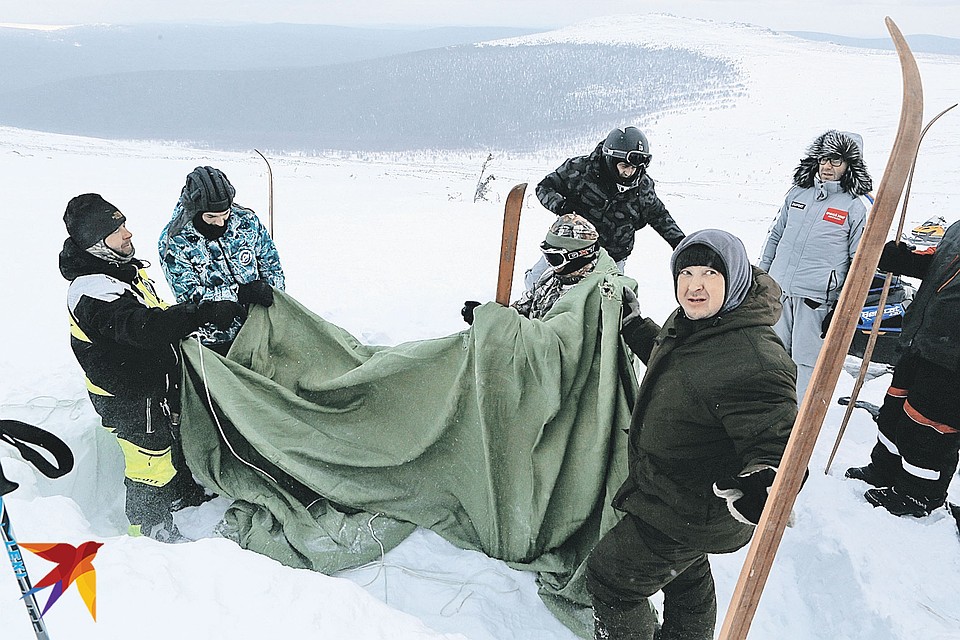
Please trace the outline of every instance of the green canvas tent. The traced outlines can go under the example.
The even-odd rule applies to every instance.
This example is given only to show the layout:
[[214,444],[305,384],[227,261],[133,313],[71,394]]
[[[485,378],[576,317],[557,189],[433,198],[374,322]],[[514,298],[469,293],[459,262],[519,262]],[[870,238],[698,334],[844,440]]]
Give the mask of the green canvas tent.
[[596,271],[567,292],[542,321],[523,318],[512,309],[491,302],[476,308],[473,327],[450,336],[386,347],[365,345],[279,291],[271,308],[254,307],[226,359],[187,340],[182,395],[182,441],[189,466],[206,487],[235,500],[221,526],[226,537],[290,566],[331,573],[367,563],[398,544],[418,526],[431,529],[455,545],[504,560],[515,568],[537,571],[543,599],[568,626],[585,637],[593,632],[581,566],[597,540],[619,519],[608,502],[626,476],[626,433],[637,386],[631,357],[619,336],[622,288],[637,283],[620,275],[604,252]]

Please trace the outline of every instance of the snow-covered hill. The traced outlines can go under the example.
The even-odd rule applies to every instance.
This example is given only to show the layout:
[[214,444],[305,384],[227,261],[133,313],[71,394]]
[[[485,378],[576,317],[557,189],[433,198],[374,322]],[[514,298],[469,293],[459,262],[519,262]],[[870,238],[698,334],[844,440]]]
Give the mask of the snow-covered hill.
[[[139,256],[150,261],[167,299],[171,299],[157,264],[155,241],[168,219],[187,173],[198,164],[222,167],[237,188],[237,201],[267,216],[266,171],[257,155],[200,150],[170,145],[92,139],[0,128],[0,168],[4,189],[0,218],[6,242],[0,257],[3,345],[0,355],[0,417],[21,419],[61,434],[77,455],[77,469],[59,481],[38,478],[9,447],[0,445],[4,472],[22,487],[5,499],[20,541],[80,542],[94,538],[105,542],[96,559],[99,616],[94,624],[76,593],[68,591],[45,617],[53,638],[251,638],[269,636],[341,638],[573,638],[539,601],[534,580],[478,553],[458,551],[429,532],[419,531],[377,565],[336,578],[287,568],[214,537],[175,547],[124,536],[119,451],[99,427],[69,347],[63,282],[55,261],[65,235],[61,215],[68,199],[82,192],[98,192],[125,211]],[[493,298],[503,202],[471,202],[484,155],[414,151],[394,154],[332,154],[316,157],[274,156],[275,234],[292,296],[368,343],[386,344],[447,335],[465,328],[458,313],[463,300]],[[651,46],[695,46],[733,61],[743,71],[742,95],[728,104],[695,104],[640,121],[652,142],[658,192],[685,231],[714,226],[740,234],[754,257],[806,144],[827,127],[862,133],[869,167],[878,183],[892,143],[900,106],[900,73],[894,54],[814,43],[752,27],[662,16],[633,22],[616,19],[592,21],[550,34],[551,42],[641,42]],[[921,520],[893,518],[862,501],[864,485],[840,478],[844,467],[865,462],[876,432],[866,413],[854,416],[830,477],[821,473],[843,411],[835,404],[828,414],[807,483],[796,505],[797,525],[787,531],[749,637],[760,639],[960,639],[960,540],[946,511]],[[517,182],[529,182],[514,282],[537,256],[537,246],[552,217],[529,195],[539,180],[568,156],[586,152],[606,134],[606,126],[585,127],[567,142],[525,154],[500,154],[491,163],[499,198]],[[960,116],[951,113],[932,129],[921,151],[908,214],[908,229],[933,214],[960,219],[960,189],[956,163]],[[676,306],[667,264],[670,249],[652,230],[643,229],[626,270],[640,282],[643,313],[661,321]],[[960,98],[960,57],[918,55],[929,117]],[[11,571],[0,566],[0,614],[4,638],[19,640],[33,637]],[[712,558],[722,616],[746,551]],[[222,500],[178,516],[185,531],[209,537]],[[868,381],[860,397],[879,403],[890,376]],[[36,582],[51,566],[27,553],[27,566]],[[854,378],[842,372],[835,395],[848,395]],[[960,480],[951,496],[960,502]]]

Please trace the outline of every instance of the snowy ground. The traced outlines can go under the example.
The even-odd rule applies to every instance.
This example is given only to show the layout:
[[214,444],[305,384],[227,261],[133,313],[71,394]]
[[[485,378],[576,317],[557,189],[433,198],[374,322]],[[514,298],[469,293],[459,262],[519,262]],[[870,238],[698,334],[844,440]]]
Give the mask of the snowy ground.
[[[70,352],[62,281],[55,261],[65,235],[61,217],[66,201],[81,192],[98,191],[127,214],[138,256],[154,263],[151,272],[171,300],[158,266],[155,242],[172,209],[186,174],[199,163],[224,169],[238,190],[237,201],[267,216],[267,188],[265,167],[257,155],[210,152],[157,143],[103,141],[0,128],[0,171],[5,189],[0,216],[6,242],[0,257],[0,292],[5,340],[0,355],[0,417],[24,420],[60,434],[77,454],[76,470],[61,480],[40,479],[9,447],[0,447],[4,472],[22,487],[4,499],[21,542],[82,542],[93,538],[105,542],[96,558],[99,619],[93,623],[76,592],[68,592],[45,617],[52,638],[252,638],[256,637],[525,639],[574,637],[539,602],[533,577],[476,553],[457,550],[428,531],[419,531],[375,565],[334,577],[288,568],[210,535],[224,500],[177,514],[183,530],[202,539],[176,547],[124,536],[120,455],[87,401],[81,374]],[[464,328],[458,312],[464,299],[493,299],[503,202],[471,202],[484,154],[412,153],[372,157],[272,157],[275,180],[275,234],[291,295],[368,343],[393,344],[454,333]],[[900,106],[900,74],[894,55],[812,43],[738,25],[646,18],[644,23],[594,21],[556,36],[579,41],[605,37],[691,44],[738,59],[748,76],[748,94],[733,108],[670,113],[641,125],[651,138],[658,192],[685,231],[718,226],[740,235],[755,258],[804,147],[826,127],[857,131],[865,137],[867,163],[878,183],[893,140]],[[960,639],[960,543],[954,522],[944,511],[922,520],[894,518],[862,501],[863,484],[841,479],[843,468],[865,462],[876,433],[866,412],[855,413],[830,476],[821,473],[844,409],[833,404],[827,416],[805,488],[796,504],[797,526],[787,530],[750,634],[751,639]],[[960,116],[951,114],[938,123],[924,143],[908,211],[907,229],[934,215],[960,218],[956,161]],[[534,185],[566,157],[590,150],[579,145],[522,157],[494,153],[495,191],[501,199],[515,182],[529,182],[521,229],[515,283],[537,256],[537,246],[552,217],[532,196]],[[625,269],[640,282],[643,312],[661,322],[676,305],[667,266],[669,247],[645,228]],[[960,57],[919,57],[929,117],[960,98]],[[0,567],[0,618],[5,640],[33,638],[12,573]],[[723,616],[745,555],[745,551],[712,559]],[[884,374],[866,383],[860,397],[879,404],[890,376]],[[26,552],[27,567],[37,582],[52,566]],[[849,395],[854,377],[841,372],[836,395]],[[954,482],[952,498],[960,502],[960,481]]]

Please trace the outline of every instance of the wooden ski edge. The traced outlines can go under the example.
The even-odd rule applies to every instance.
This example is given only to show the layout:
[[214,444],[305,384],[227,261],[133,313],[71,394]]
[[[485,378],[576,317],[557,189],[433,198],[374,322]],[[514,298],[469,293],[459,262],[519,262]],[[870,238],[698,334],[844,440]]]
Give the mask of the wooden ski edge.
[[[882,317],[892,279],[891,274],[887,274],[877,306],[880,322],[874,321],[870,332],[856,380],[850,396],[850,402],[841,421],[836,439],[824,469],[824,474],[829,474],[835,457],[863,385],[867,374],[879,333]],[[921,130],[915,153],[912,160],[905,189],[897,231],[894,239],[899,243],[904,228],[910,193],[919,153],[920,147],[927,132],[936,121],[959,104],[955,103],[935,115]]]
[[896,24],[888,17],[885,22],[896,47],[902,73],[903,99],[897,133],[872,211],[819,357],[759,524],[753,538],[720,631],[719,640],[744,640],[748,632],[788,519],[806,472],[830,399],[838,378],[843,359],[855,328],[856,307],[865,296],[902,193],[913,154],[918,145],[922,119],[922,85],[917,65],[906,41]]
[[505,202],[498,276],[495,301],[500,304],[506,306],[510,303],[519,227],[520,216],[527,183],[521,183],[512,187]]

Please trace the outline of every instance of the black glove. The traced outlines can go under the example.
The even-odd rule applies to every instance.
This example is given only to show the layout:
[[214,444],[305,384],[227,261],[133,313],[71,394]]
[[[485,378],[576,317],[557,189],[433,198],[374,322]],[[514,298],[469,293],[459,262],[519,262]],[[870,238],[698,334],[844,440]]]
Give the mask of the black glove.
[[913,248],[905,243],[891,240],[884,245],[878,264],[878,269],[885,272],[889,272],[897,274],[901,272],[900,268],[905,260],[909,260],[909,255]]
[[246,309],[238,303],[233,301],[203,301],[199,304],[198,311],[198,317],[202,324],[212,324],[221,329],[228,329],[232,324],[236,317],[242,321],[247,317]]
[[641,318],[641,312],[639,302],[633,290],[625,286],[622,291],[622,327],[625,327],[632,322]]
[[756,525],[758,524],[772,484],[775,478],[777,469],[767,465],[760,465],[742,472],[734,477],[718,481],[713,486],[713,491],[717,496],[726,500],[729,512],[737,520],[745,524]]
[[467,300],[461,310],[461,314],[464,320],[467,324],[472,325],[474,321],[474,309],[482,304],[482,302]]
[[273,303],[274,296],[272,287],[266,281],[258,279],[238,286],[238,302],[242,304],[257,304],[266,307],[270,307]]
[[926,275],[933,260],[936,248],[930,247],[920,250],[903,242],[898,244],[891,240],[884,246],[878,266],[879,270],[895,274],[923,279]]
[[570,213],[576,213],[581,204],[577,200],[570,198],[565,198],[556,211],[557,216],[564,215]]

